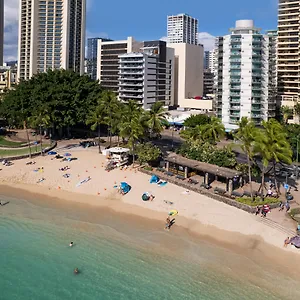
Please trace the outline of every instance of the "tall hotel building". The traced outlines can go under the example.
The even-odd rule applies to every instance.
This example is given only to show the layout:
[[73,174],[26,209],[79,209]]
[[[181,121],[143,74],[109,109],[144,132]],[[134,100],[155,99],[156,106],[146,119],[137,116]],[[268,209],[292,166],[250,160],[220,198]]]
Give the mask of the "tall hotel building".
[[166,42],[162,41],[146,41],[142,44],[139,52],[128,53],[119,55],[119,99],[123,101],[134,100],[141,104],[144,109],[150,109],[153,104],[158,101],[164,103],[165,106],[169,106],[173,105],[173,83],[174,77],[173,73],[174,69],[174,50],[166,46]]
[[169,16],[167,18],[167,33],[168,43],[184,43],[196,45],[198,44],[198,20],[186,14],[177,14],[179,15],[175,15]]
[[231,29],[231,34],[218,38],[217,45],[217,64],[216,81],[217,97],[216,101],[217,109],[217,114],[224,125],[227,132],[238,128],[237,122],[243,117],[251,118],[258,126],[264,120],[266,120],[270,117],[275,117],[276,101],[276,76],[274,76],[274,71],[276,73],[276,39],[277,39],[276,32],[270,32],[265,35],[260,33],[260,29],[256,28],[252,20],[240,20],[236,22],[236,27]]
[[4,0],[0,0],[0,66],[4,65],[3,64],[3,55],[4,37]]
[[40,72],[44,72],[50,69],[69,69],[83,74],[84,70],[85,40],[86,0],[20,0],[19,35],[18,74],[18,79],[28,79],[33,75]]
[[300,10],[300,0],[279,0],[278,21],[278,93],[281,101],[281,105],[287,105],[293,107],[295,102],[299,101],[300,91],[300,72],[299,49],[300,51],[299,42],[299,32]]

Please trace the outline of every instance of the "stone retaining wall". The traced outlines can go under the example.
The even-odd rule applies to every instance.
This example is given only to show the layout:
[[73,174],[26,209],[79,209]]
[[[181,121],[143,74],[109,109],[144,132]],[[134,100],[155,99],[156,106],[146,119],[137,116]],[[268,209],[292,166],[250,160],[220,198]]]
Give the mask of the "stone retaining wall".
[[[2,157],[2,161],[3,160],[5,159],[10,161],[17,160],[27,158],[29,157],[29,154],[25,154],[27,155],[14,156]],[[52,146],[49,147],[44,149],[44,153],[46,153],[52,150],[57,146],[57,142],[54,142]],[[41,155],[41,153],[39,152],[35,153],[34,152],[31,156],[32,158]]]
[[[213,199],[227,204],[243,210],[249,213],[254,213],[256,208],[239,202],[232,199],[231,198],[220,195],[200,187],[200,184],[194,185],[182,180],[174,178],[174,177],[167,176],[164,174],[155,170],[151,171],[148,171],[140,167],[139,171],[148,175],[153,176],[151,175],[156,175],[161,179],[193,191],[204,195],[209,197]],[[279,204],[272,204],[271,203],[270,208],[274,208],[279,207]]]

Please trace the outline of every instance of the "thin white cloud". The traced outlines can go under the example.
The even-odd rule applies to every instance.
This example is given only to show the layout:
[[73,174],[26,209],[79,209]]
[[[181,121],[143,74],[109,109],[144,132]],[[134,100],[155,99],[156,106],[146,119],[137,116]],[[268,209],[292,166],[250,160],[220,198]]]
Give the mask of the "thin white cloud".
[[198,43],[203,45],[205,50],[205,51],[209,51],[214,49],[215,47],[215,41],[216,37],[206,32],[202,32],[198,33]]
[[16,60],[17,58],[18,42],[18,18],[19,0],[10,0],[8,1],[4,1],[4,61]]
[[[205,51],[209,51],[214,49],[215,47],[215,41],[216,37],[206,32],[201,32],[199,33],[198,34],[198,42],[204,46]],[[166,36],[164,36],[160,38],[160,40],[168,42],[166,41],[168,40]]]

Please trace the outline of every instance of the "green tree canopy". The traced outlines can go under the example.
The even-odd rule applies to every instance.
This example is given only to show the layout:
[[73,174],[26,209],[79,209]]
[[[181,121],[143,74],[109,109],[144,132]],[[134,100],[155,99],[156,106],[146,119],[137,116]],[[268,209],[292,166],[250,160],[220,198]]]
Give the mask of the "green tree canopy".
[[199,125],[205,125],[209,123],[210,123],[211,118],[207,115],[203,114],[199,114],[195,115],[192,115],[184,121],[184,125],[185,127],[189,127],[193,128]]
[[149,163],[153,162],[159,160],[157,159],[161,156],[161,152],[159,148],[151,143],[140,143],[142,144],[138,144],[136,148],[136,152],[138,157],[138,160],[140,164]]
[[84,124],[91,108],[97,106],[97,99],[101,96],[102,89],[97,81],[93,81],[87,76],[82,76],[74,72],[66,70],[49,70],[45,73],[39,73],[27,81],[22,81],[12,90],[6,93],[0,106],[0,115],[6,119],[11,126],[21,126],[26,118],[32,118],[41,106],[46,107],[51,125],[53,128],[60,128],[72,126],[76,124]]

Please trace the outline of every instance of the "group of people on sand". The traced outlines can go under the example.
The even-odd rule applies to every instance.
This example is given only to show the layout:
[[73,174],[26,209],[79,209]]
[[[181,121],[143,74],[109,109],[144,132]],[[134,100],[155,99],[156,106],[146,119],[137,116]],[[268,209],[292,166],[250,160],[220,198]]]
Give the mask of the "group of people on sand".
[[268,204],[264,204],[264,205],[260,207],[261,206],[256,206],[255,213],[256,216],[260,214],[261,214],[261,217],[266,217],[267,213],[271,212],[270,206]]

